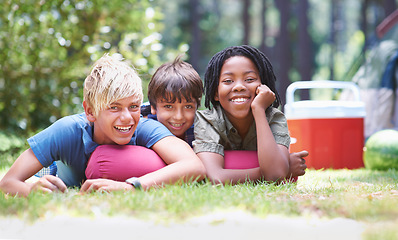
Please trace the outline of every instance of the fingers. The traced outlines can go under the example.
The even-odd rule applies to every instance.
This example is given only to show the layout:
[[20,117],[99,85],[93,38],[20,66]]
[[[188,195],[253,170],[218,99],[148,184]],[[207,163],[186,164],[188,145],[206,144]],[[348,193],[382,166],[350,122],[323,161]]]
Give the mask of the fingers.
[[306,157],[309,155],[308,151],[302,151],[300,152],[295,152],[290,154],[290,164],[291,170],[290,170],[293,176],[301,176],[305,174],[305,170],[307,169],[306,160],[303,158]]
[[63,181],[59,178],[51,175],[46,175],[41,178],[33,185],[33,189],[51,193],[52,192],[56,192],[60,191],[61,192],[65,192],[67,191],[67,187]]
[[86,180],[82,185],[80,191],[81,192],[90,192],[98,190],[100,187],[100,185],[93,180]]
[[131,185],[124,182],[120,182],[107,179],[89,179],[91,180],[86,180],[82,185],[80,191],[81,192],[91,192],[98,191],[103,192],[103,191],[107,192],[121,190],[128,190],[133,188]]
[[309,155],[308,151],[305,150],[295,153],[299,156],[297,157],[303,158],[308,156]]
[[260,107],[265,109],[271,105],[275,100],[276,98],[275,93],[270,90],[267,85],[259,85],[256,90],[256,95],[252,103],[252,107],[254,108],[258,108]]
[[306,167],[307,169],[306,160],[303,158],[306,157],[309,155],[308,151],[303,150],[303,151],[297,153],[300,158],[301,158],[302,162],[302,164],[305,171]]
[[275,93],[272,91],[271,91],[269,87],[265,85],[259,85],[257,88],[256,93],[257,95],[261,93],[267,93],[275,99]]
[[100,179],[93,179],[91,180],[86,180],[83,184],[80,190],[80,192],[88,192],[86,193],[98,191],[101,192],[109,192],[108,188],[104,181],[103,181]]

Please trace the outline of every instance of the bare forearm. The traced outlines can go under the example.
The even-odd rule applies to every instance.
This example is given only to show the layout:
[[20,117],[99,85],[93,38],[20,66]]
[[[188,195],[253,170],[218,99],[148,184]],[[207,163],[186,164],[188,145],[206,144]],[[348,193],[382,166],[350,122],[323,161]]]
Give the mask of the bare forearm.
[[3,179],[0,183],[0,189],[3,193],[8,194],[15,196],[15,195],[24,196],[24,197],[28,196],[31,190],[31,184],[24,182],[19,181],[10,179]]
[[147,189],[156,186],[161,186],[167,184],[171,184],[175,183],[179,181],[186,182],[195,181],[195,180],[199,181],[205,178],[205,170],[202,163],[200,162],[197,163],[192,161],[178,161],[180,162],[173,163],[162,168],[154,172],[145,175],[139,178],[143,189]]
[[281,150],[280,146],[276,143],[273,135],[265,115],[265,111],[261,109],[255,111],[254,109],[253,113],[256,123],[258,156],[260,169],[261,173],[265,180],[270,181],[275,181],[279,179],[283,178],[287,175],[289,168],[288,161],[287,148],[286,153]]

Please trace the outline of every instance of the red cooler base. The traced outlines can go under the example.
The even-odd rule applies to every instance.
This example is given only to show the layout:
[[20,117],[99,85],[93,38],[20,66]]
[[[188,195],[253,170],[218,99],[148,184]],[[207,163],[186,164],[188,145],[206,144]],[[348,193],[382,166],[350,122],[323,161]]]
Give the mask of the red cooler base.
[[287,119],[288,126],[292,140],[290,147],[290,152],[296,152],[304,150],[308,151],[309,155],[306,159],[307,168],[320,169],[325,168],[340,169],[344,168],[353,169],[364,167],[363,158],[362,158],[364,142],[364,136],[363,131],[364,127],[363,118],[324,118],[320,119]]

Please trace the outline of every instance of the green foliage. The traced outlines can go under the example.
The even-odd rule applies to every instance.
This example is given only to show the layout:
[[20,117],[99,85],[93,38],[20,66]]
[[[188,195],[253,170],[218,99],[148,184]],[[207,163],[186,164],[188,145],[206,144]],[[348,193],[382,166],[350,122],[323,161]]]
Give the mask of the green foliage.
[[[161,36],[157,31],[162,28],[160,16],[151,6],[149,0],[124,0],[106,1],[102,0],[68,1],[63,0],[39,1],[34,0],[18,1],[4,0],[0,8],[0,74],[0,129],[33,131],[47,126],[52,122],[61,117],[82,111],[82,85],[92,63],[107,52],[120,54],[134,65],[140,73],[147,73],[151,69],[158,66],[160,62],[157,53],[163,46],[158,44]],[[148,80],[147,75],[143,75],[143,80]]]
[[24,139],[19,138],[14,135],[6,134],[2,132],[0,132],[0,153],[3,153],[11,151],[17,149],[19,149],[25,146],[25,142]]
[[28,148],[28,145],[25,137],[18,136],[13,134],[7,133],[0,131],[0,167],[9,167],[22,152],[23,151]]

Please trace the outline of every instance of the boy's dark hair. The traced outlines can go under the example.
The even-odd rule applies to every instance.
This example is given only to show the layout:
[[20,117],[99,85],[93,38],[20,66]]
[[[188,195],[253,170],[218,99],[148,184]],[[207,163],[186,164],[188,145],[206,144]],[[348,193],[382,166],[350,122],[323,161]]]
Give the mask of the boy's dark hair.
[[148,87],[148,98],[151,105],[155,108],[157,100],[161,99],[174,103],[177,99],[180,103],[184,97],[188,102],[196,100],[197,106],[200,106],[200,103],[203,92],[203,84],[199,75],[192,65],[181,60],[181,56],[179,56],[171,63],[165,63],[158,68],[152,77]]
[[245,45],[240,46],[235,46],[229,47],[215,54],[211,59],[208,64],[204,77],[205,105],[209,109],[211,108],[210,103],[214,106],[218,105],[220,103],[214,99],[214,97],[218,88],[221,69],[225,61],[231,57],[236,56],[243,56],[248,58],[254,63],[258,70],[260,75],[261,83],[267,85],[271,91],[275,93],[276,99],[271,106],[278,107],[281,103],[279,94],[277,93],[275,84],[276,78],[274,74],[272,65],[264,53],[261,52],[257,49],[251,46]]

